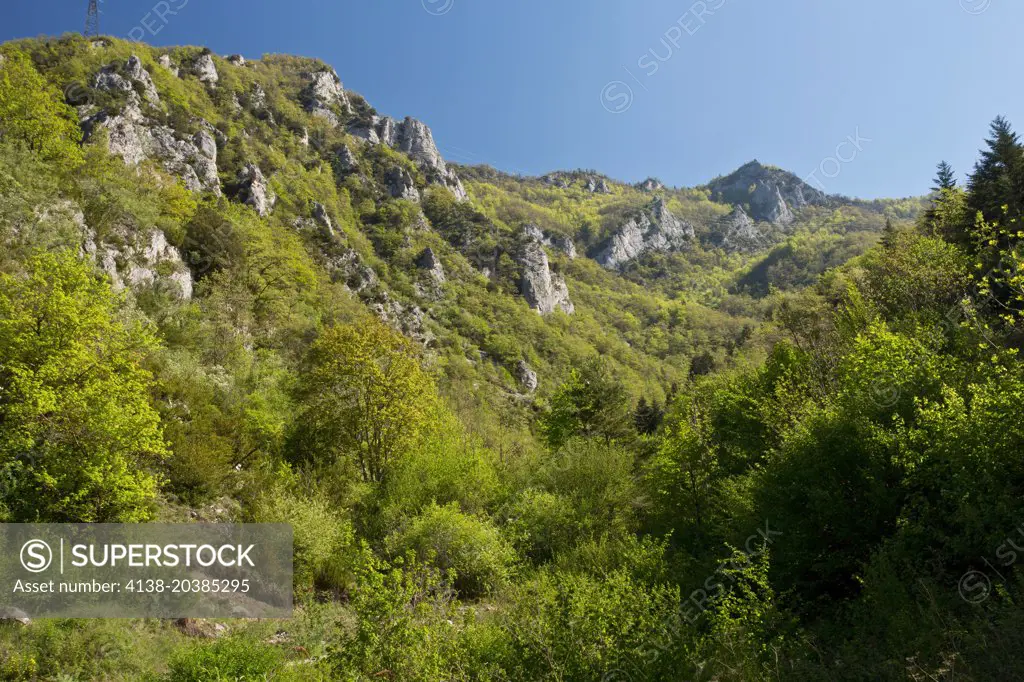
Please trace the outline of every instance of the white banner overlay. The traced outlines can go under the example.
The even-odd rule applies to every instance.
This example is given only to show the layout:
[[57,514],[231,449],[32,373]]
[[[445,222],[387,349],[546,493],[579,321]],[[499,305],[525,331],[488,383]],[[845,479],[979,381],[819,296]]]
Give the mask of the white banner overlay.
[[286,618],[292,616],[292,528],[284,524],[0,524],[0,618],[127,618],[146,617],[169,618]]

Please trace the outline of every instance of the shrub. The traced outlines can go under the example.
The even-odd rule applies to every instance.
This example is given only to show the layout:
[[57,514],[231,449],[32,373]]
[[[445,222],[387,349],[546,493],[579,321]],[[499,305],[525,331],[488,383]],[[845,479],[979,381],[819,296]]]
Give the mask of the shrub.
[[442,506],[432,504],[419,516],[411,520],[405,528],[391,534],[385,543],[392,555],[401,555],[411,550],[422,560],[430,562],[443,571],[454,572],[454,586],[462,596],[472,598],[491,593],[508,582],[516,557],[514,551],[490,522],[461,513],[457,504]]
[[209,682],[213,680],[264,680],[281,665],[283,657],[280,650],[242,637],[232,637],[199,647],[184,647],[173,654],[169,663],[169,672],[167,678],[168,682]]

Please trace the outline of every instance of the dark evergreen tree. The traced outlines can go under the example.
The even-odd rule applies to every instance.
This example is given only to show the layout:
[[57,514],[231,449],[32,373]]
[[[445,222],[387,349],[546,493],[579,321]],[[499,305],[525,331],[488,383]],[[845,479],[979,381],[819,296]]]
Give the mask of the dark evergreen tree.
[[937,174],[934,180],[935,185],[931,188],[933,192],[939,193],[956,188],[957,184],[954,172],[950,164],[943,160],[937,165]]
[[1024,182],[1024,153],[1018,136],[1004,117],[998,116],[991,125],[991,134],[969,180],[969,207],[972,216],[979,211],[988,222],[998,221],[1008,223],[1021,216]]
[[638,402],[634,415],[634,424],[638,433],[642,435],[652,435],[657,432],[664,417],[664,411],[657,401],[647,402],[646,398],[641,397]]
[[885,248],[893,248],[895,245],[898,232],[894,226],[890,217],[887,217],[881,240],[881,242]]

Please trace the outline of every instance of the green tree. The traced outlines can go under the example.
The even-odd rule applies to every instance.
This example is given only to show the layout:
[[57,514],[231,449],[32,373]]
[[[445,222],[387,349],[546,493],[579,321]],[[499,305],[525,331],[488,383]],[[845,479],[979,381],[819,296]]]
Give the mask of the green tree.
[[6,50],[0,54],[0,140],[23,143],[48,160],[62,165],[68,170],[80,164],[82,160],[80,148],[81,132],[74,111],[64,103],[61,93],[36,70],[28,56],[18,50]]
[[602,437],[609,442],[627,437],[630,430],[630,420],[628,396],[622,383],[615,378],[607,364],[601,358],[594,358],[571,370],[568,380],[558,388],[551,400],[551,410],[544,418],[543,429],[549,445],[556,450],[574,436],[589,437]]
[[1004,117],[998,116],[991,125],[990,137],[986,141],[986,148],[981,151],[981,157],[975,166],[968,185],[970,196],[969,205],[972,210],[982,214],[986,221],[1015,220],[1020,216],[1024,197],[1024,152],[1018,136]]
[[932,191],[938,193],[951,190],[957,187],[957,183],[952,166],[945,161],[941,161],[937,167],[937,173]]
[[148,520],[159,482],[151,469],[166,453],[158,416],[147,398],[153,379],[139,364],[157,343],[142,322],[119,319],[116,300],[106,283],[70,253],[37,255],[29,261],[27,277],[0,276],[0,466],[10,486],[4,497],[4,516],[12,521],[87,522],[127,522]]
[[301,451],[324,464],[346,459],[353,464],[363,482],[381,483],[386,479],[399,459],[414,447],[427,426],[436,406],[436,391],[431,377],[421,368],[415,347],[407,339],[374,319],[355,325],[340,325],[326,329],[313,346],[308,357],[309,368],[300,392],[302,411],[299,421]]

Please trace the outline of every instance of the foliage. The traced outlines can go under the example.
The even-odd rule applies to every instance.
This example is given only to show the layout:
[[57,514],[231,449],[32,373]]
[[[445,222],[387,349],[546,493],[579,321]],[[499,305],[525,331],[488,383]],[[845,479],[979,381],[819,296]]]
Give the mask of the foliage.
[[28,56],[18,49],[6,49],[0,53],[0,140],[7,142],[21,142],[62,171],[69,171],[82,162],[78,144],[82,138],[74,111],[64,103],[62,93],[36,70]]
[[407,525],[388,537],[386,544],[390,553],[399,557],[413,551],[420,560],[437,567],[443,574],[453,573],[453,586],[463,598],[473,598],[494,593],[509,582],[515,558],[514,552],[507,545],[496,528],[485,520],[463,514],[455,504],[442,507],[433,503],[418,516],[409,520]]
[[345,325],[326,329],[311,349],[308,361],[310,367],[300,399],[303,407],[300,418],[301,446],[306,457],[326,465],[343,459],[351,462],[362,482],[380,483],[385,480],[400,459],[416,445],[431,413],[433,386],[429,376],[421,369],[411,342],[378,322],[368,321],[360,327]]
[[4,389],[0,397],[0,450],[9,487],[4,496],[6,517],[11,521],[90,522],[140,521],[150,519],[159,481],[152,468],[166,452],[158,417],[148,398],[152,377],[140,364],[157,343],[143,321],[119,318],[116,300],[106,283],[95,277],[90,268],[69,253],[38,255],[29,260],[27,277],[2,276],[0,280],[0,375]]

